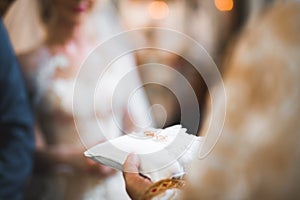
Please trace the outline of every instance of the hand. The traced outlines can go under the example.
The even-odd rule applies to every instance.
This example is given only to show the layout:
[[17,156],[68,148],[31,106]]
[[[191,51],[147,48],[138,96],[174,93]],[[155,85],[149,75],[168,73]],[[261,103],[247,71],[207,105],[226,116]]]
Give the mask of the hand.
[[139,166],[139,162],[138,157],[134,154],[130,154],[127,158],[123,166],[123,174],[125,181],[126,186],[126,190],[128,194],[133,200],[140,199],[145,192],[152,184],[151,180],[148,178],[140,175],[138,170]]

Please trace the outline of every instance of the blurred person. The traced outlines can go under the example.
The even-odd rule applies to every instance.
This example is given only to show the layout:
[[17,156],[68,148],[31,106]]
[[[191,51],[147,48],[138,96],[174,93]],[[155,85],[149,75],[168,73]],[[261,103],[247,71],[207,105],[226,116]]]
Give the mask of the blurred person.
[[[18,62],[12,47],[7,33],[1,19],[0,20],[0,199],[5,199],[18,200],[23,198],[24,188],[28,180],[32,167],[34,142],[33,131],[33,124],[32,115],[27,98],[22,75],[20,71]],[[1,1],[0,6],[0,17],[2,17],[9,6],[14,1]]]
[[[110,26],[116,26],[109,18],[100,19],[101,6],[97,0],[83,0],[79,1],[69,0],[44,0],[34,1],[30,0],[26,2],[32,5],[36,3],[45,32],[45,38],[39,45],[30,50],[19,55],[19,59],[25,76],[31,102],[35,110],[36,116],[36,165],[30,186],[27,191],[26,199],[128,199],[121,174],[110,168],[96,164],[83,156],[84,150],[107,139],[119,136],[125,132],[130,132],[136,128],[145,126],[149,122],[143,117],[147,114],[148,104],[146,97],[142,91],[138,93],[133,104],[128,105],[127,97],[123,94],[122,98],[113,99],[116,90],[123,92],[131,86],[140,86],[140,81],[137,72],[132,75],[129,83],[118,85],[126,74],[135,70],[135,64],[129,54],[120,58],[111,65],[105,72],[106,66],[102,65],[107,56],[110,59],[116,48],[122,48],[122,43],[116,43],[111,47],[102,51],[95,50],[90,58],[85,61],[90,53],[110,32]],[[73,113],[72,102],[76,84],[79,85],[79,96],[73,98],[81,98],[80,105],[74,105],[74,109],[77,113]],[[93,84],[101,77],[99,71],[105,71],[101,80],[104,87],[103,90],[98,90]],[[85,96],[91,96],[94,91],[97,99],[95,107],[87,100]],[[84,63],[88,65],[88,72],[82,72],[80,66]],[[78,78],[79,72],[83,74],[83,79]],[[104,132],[114,133],[106,136]],[[101,124],[101,128],[99,128],[98,120]],[[107,25],[106,20],[112,23]],[[111,106],[116,103],[116,108]],[[133,120],[128,120],[130,115]]]
[[[164,180],[160,182],[154,183],[138,174],[138,158],[132,155],[128,157],[123,167],[127,191],[133,199],[150,199],[155,196],[159,199],[300,199],[299,187],[300,181],[299,169],[300,165],[300,124],[298,123],[300,115],[300,90],[299,86],[300,68],[300,38],[299,34],[300,28],[300,3],[296,1],[284,3],[279,3],[271,7],[260,17],[248,24],[238,39],[232,54],[228,58],[226,62],[228,69],[225,75],[225,87],[227,94],[226,118],[221,137],[211,153],[207,158],[194,160],[193,166],[188,175],[187,184],[182,192],[183,181]],[[207,117],[205,125],[201,131],[206,132],[209,121]],[[220,106],[226,102],[219,102]]]

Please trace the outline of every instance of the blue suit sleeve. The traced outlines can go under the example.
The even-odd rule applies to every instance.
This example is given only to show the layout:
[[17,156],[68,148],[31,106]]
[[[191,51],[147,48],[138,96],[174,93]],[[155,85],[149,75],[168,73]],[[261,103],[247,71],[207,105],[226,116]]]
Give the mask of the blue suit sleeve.
[[34,145],[33,132],[32,124],[33,124],[32,114],[28,102],[22,76],[19,67],[18,62],[11,45],[6,30],[0,18],[0,199],[22,199],[22,194],[24,186],[32,168],[32,153]]

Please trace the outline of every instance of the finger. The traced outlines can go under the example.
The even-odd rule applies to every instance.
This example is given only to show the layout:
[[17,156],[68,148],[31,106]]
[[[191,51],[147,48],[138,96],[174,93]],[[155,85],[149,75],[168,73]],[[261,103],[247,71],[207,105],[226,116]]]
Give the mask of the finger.
[[138,156],[136,154],[130,153],[132,154],[129,154],[123,165],[123,172],[126,173],[131,173],[138,174],[139,172],[139,166],[140,164]]

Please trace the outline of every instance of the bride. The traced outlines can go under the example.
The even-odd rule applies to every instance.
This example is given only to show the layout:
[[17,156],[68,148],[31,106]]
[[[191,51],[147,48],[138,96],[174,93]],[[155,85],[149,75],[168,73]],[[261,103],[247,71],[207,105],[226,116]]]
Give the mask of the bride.
[[[148,104],[147,99],[143,91],[136,93],[134,106],[127,104],[128,95],[116,100],[117,104],[116,109],[111,108],[112,100],[115,90],[122,91],[119,87],[130,88],[117,83],[130,71],[135,71],[133,57],[128,55],[122,57],[112,64],[110,68],[104,74],[102,81],[105,89],[96,91],[96,95],[99,99],[95,106],[95,110],[84,101],[77,105],[76,120],[72,109],[73,95],[75,83],[80,85],[80,90],[82,97],[86,95],[86,91],[91,91],[90,77],[76,80],[77,75],[80,71],[80,66],[90,53],[105,37],[105,33],[109,32],[109,24],[116,25],[106,21],[104,13],[99,14],[99,2],[95,0],[40,0],[36,1],[18,0],[16,4],[31,5],[31,10],[39,12],[40,21],[43,25],[45,36],[41,43],[19,55],[19,60],[22,67],[31,101],[36,114],[36,167],[27,194],[27,199],[128,199],[120,173],[90,161],[83,157],[84,148],[90,147],[109,138],[116,137],[125,132],[149,125],[146,117]],[[88,64],[93,66],[90,75],[101,68],[101,60],[106,56],[98,54],[95,58],[88,60]],[[141,85],[138,75],[136,72],[134,78],[130,84]],[[18,16],[18,5],[15,5],[14,12],[9,17]],[[25,33],[25,29],[16,32],[19,39]],[[38,26],[30,30],[35,34],[38,30]],[[34,42],[35,36],[29,34],[29,38]],[[110,54],[111,48],[104,54]],[[98,120],[102,125],[99,130]],[[13,41],[14,33],[10,32]],[[34,2],[38,7],[34,10]],[[102,133],[112,134],[107,136]]]

